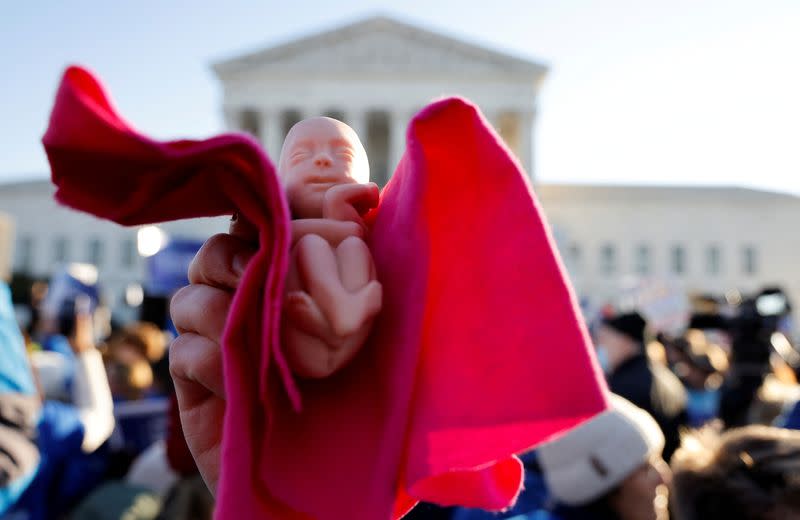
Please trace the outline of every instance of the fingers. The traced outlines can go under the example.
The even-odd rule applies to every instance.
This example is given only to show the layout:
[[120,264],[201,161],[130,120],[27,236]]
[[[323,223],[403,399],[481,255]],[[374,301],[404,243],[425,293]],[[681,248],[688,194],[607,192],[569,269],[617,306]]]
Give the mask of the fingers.
[[361,222],[360,217],[369,210],[377,206],[379,198],[379,188],[374,182],[366,184],[340,184],[329,189],[325,194],[323,202],[323,216],[330,219],[356,221]]
[[356,222],[332,220],[324,218],[322,219],[299,219],[291,221],[292,241],[292,247],[303,237],[310,234],[318,235],[324,239],[334,247],[350,236],[356,236],[363,239],[364,233],[364,228]]
[[191,285],[182,288],[174,296],[170,304],[171,317],[178,331],[182,334],[190,332],[203,336],[220,345],[222,335],[233,296],[225,290],[203,285]]
[[[235,290],[248,263],[256,251],[252,243],[237,236],[226,234],[219,234],[213,236],[205,242],[190,264],[188,275],[191,284],[203,284],[223,289]],[[247,224],[242,224],[237,232],[248,233]]]
[[328,337],[332,335],[330,326],[327,320],[319,308],[310,296],[305,291],[292,291],[287,294],[284,303],[284,310],[286,318],[291,322],[293,326],[301,330],[305,333],[317,338]]
[[186,333],[177,337],[173,342],[169,350],[169,360],[170,372],[177,385],[181,386],[183,401],[181,409],[194,407],[201,400],[207,398],[209,393],[224,400],[225,395],[223,379],[223,374],[221,350],[218,344],[207,338],[193,333]]
[[170,370],[175,386],[183,432],[188,446],[200,472],[213,494],[216,489],[221,463],[222,424],[225,412],[225,399],[220,346],[207,338],[190,333],[186,333],[176,338],[169,350],[170,360]]

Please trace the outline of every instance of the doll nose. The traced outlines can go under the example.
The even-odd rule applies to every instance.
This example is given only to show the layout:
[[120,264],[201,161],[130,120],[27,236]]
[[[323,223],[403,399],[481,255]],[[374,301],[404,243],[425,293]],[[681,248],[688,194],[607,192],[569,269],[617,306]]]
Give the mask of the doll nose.
[[325,168],[330,167],[332,163],[331,158],[327,154],[321,153],[315,157],[314,161],[314,165],[318,167]]

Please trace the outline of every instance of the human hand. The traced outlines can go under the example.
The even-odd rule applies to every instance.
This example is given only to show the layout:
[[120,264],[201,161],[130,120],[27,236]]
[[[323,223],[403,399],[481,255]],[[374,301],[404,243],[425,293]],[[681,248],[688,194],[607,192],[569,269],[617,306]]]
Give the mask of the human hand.
[[89,298],[85,295],[81,295],[76,298],[75,305],[75,324],[70,343],[71,347],[76,356],[95,348],[94,333],[94,326],[93,317],[90,308]]
[[232,221],[230,233],[212,236],[198,252],[189,268],[189,285],[178,291],[171,301],[171,313],[173,321],[180,334],[170,346],[170,370],[175,386],[183,431],[189,448],[209,489],[215,494],[221,464],[220,457],[225,401],[221,346],[221,338],[230,308],[233,294],[248,262],[256,250],[257,236],[254,226],[240,218]]

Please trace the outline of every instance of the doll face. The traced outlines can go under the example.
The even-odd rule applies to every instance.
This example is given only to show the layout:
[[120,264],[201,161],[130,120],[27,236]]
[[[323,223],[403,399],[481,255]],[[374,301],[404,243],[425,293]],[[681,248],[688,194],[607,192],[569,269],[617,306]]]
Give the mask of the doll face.
[[290,131],[284,143],[279,162],[279,175],[284,185],[292,213],[295,218],[322,218],[322,203],[325,192],[334,185],[345,183],[366,183],[369,178],[369,169],[366,155],[363,146],[354,131],[342,122],[327,117],[318,117],[300,121]]

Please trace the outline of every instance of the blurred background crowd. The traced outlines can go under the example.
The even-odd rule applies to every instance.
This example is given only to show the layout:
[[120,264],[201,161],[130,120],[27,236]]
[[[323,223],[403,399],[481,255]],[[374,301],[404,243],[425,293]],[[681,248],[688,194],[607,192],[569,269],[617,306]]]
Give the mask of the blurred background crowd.
[[[575,9],[518,1],[510,17],[465,5],[418,3],[417,9],[448,28],[455,10],[476,22],[459,22],[465,38],[392,16],[363,17],[357,2],[309,10],[270,5],[257,14],[234,2],[226,10],[110,7],[95,3],[95,33],[62,21],[86,14],[70,6],[46,19],[24,10],[0,36],[31,56],[14,56],[6,68],[15,72],[20,92],[0,96],[5,119],[0,124],[7,159],[0,162],[0,256],[0,519],[211,519],[213,503],[183,439],[168,363],[169,343],[177,334],[168,317],[169,298],[186,281],[187,266],[206,238],[227,229],[227,219],[197,219],[135,229],[121,228],[57,206],[38,144],[39,175],[19,175],[30,163],[12,157],[39,138],[58,73],[68,61],[85,56],[120,96],[121,106],[155,136],[232,130],[251,133],[274,158],[289,128],[301,118],[323,114],[345,121],[358,132],[368,152],[373,181],[385,186],[403,150],[406,124],[420,108],[438,95],[454,93],[473,99],[530,176],[582,308],[598,363],[614,395],[611,410],[524,456],[525,486],[513,510],[497,513],[420,504],[407,518],[469,520],[496,518],[524,520],[800,519],[800,350],[797,324],[800,283],[796,265],[800,197],[791,194],[796,162],[797,68],[790,66],[800,13],[792,2],[757,10],[730,1],[659,8],[614,1]],[[250,45],[266,31],[278,38],[265,48],[216,61],[210,75],[205,62],[226,41],[231,48]],[[296,32],[343,10],[359,20],[297,38]],[[526,56],[540,50],[553,55],[554,67]],[[505,51],[480,42],[504,39]],[[46,31],[59,41],[29,37]],[[217,112],[222,125],[208,123]],[[45,68],[52,82],[40,81]]]
[[[652,305],[639,306],[630,296],[607,303],[586,316],[599,365],[613,394],[612,408],[562,437],[524,455],[526,486],[513,510],[498,514],[420,504],[409,518],[667,519],[670,506],[674,518],[789,518],[800,513],[800,358],[796,345],[792,303],[780,287],[768,287],[754,294],[694,295],[682,329],[659,330]],[[89,264],[68,264],[51,278],[27,284],[0,285],[0,401],[2,453],[0,460],[3,518],[186,518],[212,518],[213,503],[183,439],[168,363],[168,345],[177,332],[171,327],[165,297],[148,297],[139,308],[137,320],[117,322],[103,302],[96,270]]]

